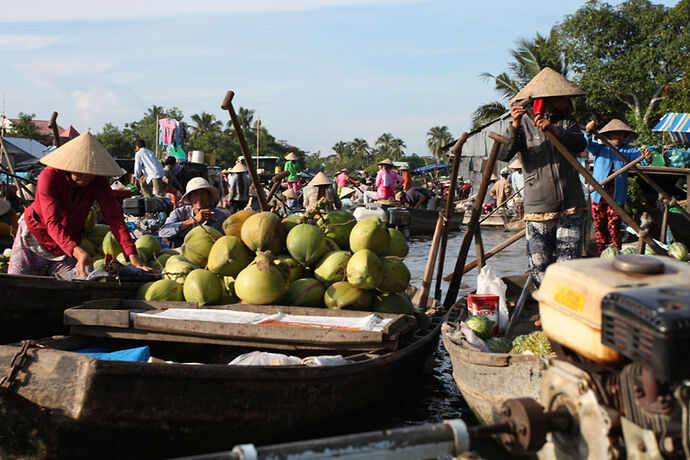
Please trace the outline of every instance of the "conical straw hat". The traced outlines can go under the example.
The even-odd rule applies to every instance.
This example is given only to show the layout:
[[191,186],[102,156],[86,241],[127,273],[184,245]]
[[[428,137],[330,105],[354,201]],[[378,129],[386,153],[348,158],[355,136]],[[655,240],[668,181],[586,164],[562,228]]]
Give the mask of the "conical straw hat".
[[283,196],[289,199],[293,199],[297,198],[297,194],[295,193],[293,189],[290,188],[283,192],[282,191]]
[[498,178],[496,174],[494,173],[493,172],[490,178],[491,182],[492,181],[498,180]]
[[400,171],[404,171],[408,170],[408,166],[406,165],[402,165],[399,169]]
[[638,133],[627,124],[623,121],[619,119],[613,119],[603,127],[599,132],[601,134],[605,134],[617,131],[627,133],[623,143],[630,143],[639,137]]
[[295,152],[291,152],[287,155],[286,155],[285,159],[288,160],[294,161],[298,160],[297,154],[296,156],[294,153]]
[[62,170],[70,172],[90,174],[101,176],[120,176],[126,173],[117,163],[94,136],[87,132],[71,140],[51,152],[40,159],[40,163]]
[[562,96],[580,96],[586,94],[565,78],[565,77],[549,67],[545,67],[521,89],[513,100],[519,100],[529,98],[540,98]]
[[393,166],[393,163],[391,159],[389,158],[387,158],[377,163],[377,165],[388,165]]
[[515,158],[508,166],[509,168],[514,169],[522,169],[522,164],[520,158]]
[[326,175],[322,172],[320,172],[316,174],[316,176],[309,182],[308,186],[330,185],[332,184],[332,180]]
[[353,194],[356,190],[354,188],[348,187],[343,187],[341,190],[339,197],[341,199]]
[[240,173],[247,172],[248,170],[246,166],[241,163],[238,162],[230,171],[230,172],[235,173]]

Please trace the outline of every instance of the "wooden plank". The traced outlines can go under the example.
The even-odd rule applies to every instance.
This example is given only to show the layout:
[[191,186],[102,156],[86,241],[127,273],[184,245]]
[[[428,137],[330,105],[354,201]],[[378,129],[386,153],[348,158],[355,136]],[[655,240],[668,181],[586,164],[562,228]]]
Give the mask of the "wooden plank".
[[71,334],[85,336],[137,340],[221,345],[239,347],[284,350],[311,350],[352,351],[368,351],[374,348],[378,349],[393,350],[398,348],[398,341],[380,342],[375,344],[358,342],[352,343],[305,343],[301,342],[287,343],[253,340],[246,340],[215,337],[206,337],[160,332],[154,332],[131,329],[124,329],[95,326],[83,326],[73,325],[71,329]]
[[130,322],[129,318],[130,314],[130,310],[92,309],[87,309],[73,308],[65,311],[63,323],[69,326],[73,325],[94,326],[103,326],[123,328],[130,328]]

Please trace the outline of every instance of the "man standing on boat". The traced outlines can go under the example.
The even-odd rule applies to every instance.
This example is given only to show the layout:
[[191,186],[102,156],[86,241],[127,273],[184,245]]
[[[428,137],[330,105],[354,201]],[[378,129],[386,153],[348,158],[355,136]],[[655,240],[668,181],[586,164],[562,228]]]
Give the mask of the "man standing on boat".
[[501,205],[506,199],[510,194],[510,187],[509,177],[510,173],[508,168],[503,168],[500,172],[500,179],[498,179],[490,189],[490,196],[496,200],[496,206],[500,207]]
[[165,175],[164,168],[158,160],[153,152],[145,147],[145,141],[139,138],[135,143],[135,151],[134,172],[135,180],[139,181],[140,186],[143,196],[147,197],[156,196],[163,196],[164,192],[164,184],[162,179]]
[[[582,91],[557,72],[547,67],[537,74],[516,96],[511,105],[512,122],[503,135],[509,139],[509,145],[501,145],[497,158],[506,162],[520,152],[525,180],[524,207],[530,268],[536,285],[540,286],[546,267],[555,262],[581,257],[583,245],[583,231],[586,208],[582,184],[576,171],[545,136],[544,132],[549,131],[560,140],[570,152],[585,152],[586,141],[579,125],[571,113],[572,109],[570,98],[583,95]],[[532,98],[534,121],[526,115],[526,108],[516,103],[527,98]]]

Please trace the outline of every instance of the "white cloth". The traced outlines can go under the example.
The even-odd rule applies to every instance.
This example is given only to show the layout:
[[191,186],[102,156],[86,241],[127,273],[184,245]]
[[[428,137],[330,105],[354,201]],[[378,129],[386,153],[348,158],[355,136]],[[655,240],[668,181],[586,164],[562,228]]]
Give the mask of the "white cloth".
[[143,174],[146,178],[146,182],[149,183],[154,179],[159,179],[165,176],[164,169],[152,151],[146,148],[141,148],[136,152],[135,156],[134,175],[138,180]]

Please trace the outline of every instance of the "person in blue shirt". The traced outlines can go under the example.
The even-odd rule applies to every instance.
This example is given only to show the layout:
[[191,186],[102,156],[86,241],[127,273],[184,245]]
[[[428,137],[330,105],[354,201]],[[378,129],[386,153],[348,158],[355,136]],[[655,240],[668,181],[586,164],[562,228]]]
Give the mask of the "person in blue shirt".
[[[592,207],[592,215],[595,227],[597,242],[597,248],[600,255],[609,245],[621,249],[620,222],[620,216],[603,200],[598,192],[594,191],[591,195]],[[618,119],[613,119],[600,130],[599,134],[606,137],[609,141],[629,162],[644,154],[645,158],[641,164],[646,164],[652,160],[652,154],[646,149],[641,150],[630,145],[639,135],[624,122]],[[596,122],[590,121],[586,126],[587,151],[594,156],[593,175],[594,179],[600,182],[616,171],[625,166],[625,162],[610,149],[602,144],[596,142],[592,134],[596,126]],[[625,204],[627,196],[627,172],[624,172],[611,181],[604,185],[604,189],[622,206]]]

